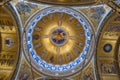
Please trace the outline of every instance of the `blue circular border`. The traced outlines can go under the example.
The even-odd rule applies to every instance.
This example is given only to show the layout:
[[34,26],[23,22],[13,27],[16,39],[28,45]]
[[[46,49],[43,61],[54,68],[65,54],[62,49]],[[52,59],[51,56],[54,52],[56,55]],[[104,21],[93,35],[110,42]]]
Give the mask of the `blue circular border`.
[[[51,9],[47,11],[43,12],[33,20],[29,28],[28,27],[27,36],[27,42],[29,51],[32,58],[35,62],[43,68],[53,71],[65,71],[73,68],[77,65],[81,63],[85,60],[86,55],[89,49],[90,42],[91,42],[90,38],[91,36],[88,26],[85,22],[84,19],[82,19],[79,15],[74,13],[70,10],[65,9],[61,8],[63,9]],[[38,21],[42,19],[42,17],[43,17],[51,13],[55,13],[56,12],[63,12],[71,15],[75,17],[82,25],[85,31],[86,40],[85,42],[85,46],[82,52],[79,56],[78,58],[77,58],[73,61],[68,64],[60,65],[53,65],[49,63],[47,63],[39,57],[36,53],[36,52],[33,47],[32,42],[32,36],[31,38],[33,30]]]

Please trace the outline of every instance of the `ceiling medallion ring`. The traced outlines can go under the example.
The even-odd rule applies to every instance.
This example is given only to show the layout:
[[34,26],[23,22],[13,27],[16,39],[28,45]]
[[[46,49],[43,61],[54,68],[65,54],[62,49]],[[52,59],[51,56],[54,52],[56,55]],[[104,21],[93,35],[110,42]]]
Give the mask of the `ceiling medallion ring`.
[[[28,29],[26,35],[27,33],[27,42],[28,46],[27,44],[30,54],[30,55],[35,62],[43,68],[47,70],[51,71],[55,72],[54,71],[59,73],[60,72],[66,71],[68,70],[72,70],[76,66],[82,63],[84,60],[88,52],[91,40],[91,33],[90,33],[88,24],[86,24],[86,23],[82,17],[80,17],[79,13],[76,13],[72,12],[73,10],[69,8],[65,8],[61,7],[56,8],[52,7],[54,8],[49,8],[48,10],[40,12],[42,13],[38,15],[37,15],[34,20],[33,19]],[[82,25],[85,31],[86,40],[85,41],[85,46],[83,50],[79,56],[79,57],[67,64],[59,65],[55,65],[48,63],[40,58],[37,54],[33,47],[32,41],[32,37],[33,29],[37,23],[39,21],[45,16],[52,13],[56,13],[54,12],[63,12],[67,14],[71,15],[77,19]],[[58,29],[54,29],[51,33],[51,42],[56,45],[58,46],[63,45],[64,45],[64,44],[66,41],[66,36],[68,35],[66,31],[63,29],[56,28]],[[58,39],[58,35],[56,39],[57,40],[61,41],[58,43],[56,43],[56,42],[53,38],[55,37],[53,37],[57,30],[61,32],[62,32],[63,37],[62,39]],[[59,75],[58,73],[56,76]]]

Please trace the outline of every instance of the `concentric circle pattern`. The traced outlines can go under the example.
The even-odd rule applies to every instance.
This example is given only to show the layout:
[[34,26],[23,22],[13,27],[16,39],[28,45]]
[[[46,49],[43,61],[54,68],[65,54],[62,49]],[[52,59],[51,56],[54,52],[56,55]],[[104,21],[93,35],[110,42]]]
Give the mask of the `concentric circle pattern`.
[[[64,29],[58,27],[58,28],[53,30],[50,35],[50,39],[52,43],[58,47],[64,45],[65,44],[67,40],[67,36],[68,36],[66,32],[65,33]],[[57,51],[56,50],[56,52],[57,52]],[[59,53],[59,52],[58,51],[58,53]]]
[[105,44],[103,48],[104,51],[106,52],[110,52],[112,49],[112,45],[108,43],[109,44]]
[[[90,57],[89,51],[88,53],[91,41],[91,27],[87,20],[84,18],[82,14],[74,10],[69,8],[57,7],[53,7],[51,8],[47,8],[36,13],[30,20],[28,24],[26,24],[26,26],[24,36],[24,40],[26,40],[26,43],[29,50],[28,52],[31,58],[32,62],[32,64],[36,70],[41,72],[47,75],[54,76],[58,76],[67,75],[71,74],[67,72],[72,70],[72,75],[74,73],[81,68],[78,66],[82,65],[85,60],[87,55],[89,55]],[[24,48],[25,52],[26,54],[27,52]],[[29,60],[28,56],[27,59]]]

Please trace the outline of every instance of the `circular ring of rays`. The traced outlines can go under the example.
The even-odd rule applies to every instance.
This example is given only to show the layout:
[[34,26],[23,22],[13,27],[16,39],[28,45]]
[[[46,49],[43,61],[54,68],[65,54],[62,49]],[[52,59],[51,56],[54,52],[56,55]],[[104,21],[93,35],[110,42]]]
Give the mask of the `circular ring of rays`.
[[[50,76],[63,77],[72,75],[81,70],[88,64],[90,60],[92,55],[92,50],[93,52],[94,48],[91,49],[91,45],[93,47],[95,43],[94,41],[94,37],[93,39],[92,36],[94,33],[90,23],[81,12],[77,12],[77,11],[70,8],[62,7],[49,7],[35,13],[29,20],[26,24],[24,36],[23,34],[23,41],[25,45],[23,46],[24,48],[26,59],[29,60],[26,53],[30,53],[29,54],[31,58],[32,66],[39,72],[45,75]],[[27,51],[25,47],[28,47],[28,51]],[[58,41],[60,42],[55,42]]]

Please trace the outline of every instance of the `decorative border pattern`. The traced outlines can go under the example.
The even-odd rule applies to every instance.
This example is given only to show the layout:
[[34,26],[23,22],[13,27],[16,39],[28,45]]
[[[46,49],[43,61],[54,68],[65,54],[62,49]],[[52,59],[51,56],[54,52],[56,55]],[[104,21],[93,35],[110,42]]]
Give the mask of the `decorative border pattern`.
[[[65,71],[73,68],[77,65],[81,63],[85,60],[86,55],[89,49],[90,41],[90,39],[91,35],[88,27],[90,27],[85,23],[84,19],[81,18],[78,14],[74,13],[70,10],[62,8],[58,8],[60,9],[51,9],[47,11],[44,12],[43,10],[42,14],[38,15],[32,22],[30,27],[29,28],[27,32],[27,42],[29,51],[32,58],[35,62],[43,68],[45,68],[49,70],[58,71]],[[75,17],[82,25],[85,31],[86,37],[86,43],[84,49],[79,57],[73,61],[68,64],[60,65],[54,65],[47,63],[39,57],[33,47],[32,42],[32,33],[34,28],[38,21],[42,19],[42,17],[43,17],[51,13],[55,13],[56,12],[63,12],[67,14],[69,14]]]
[[[87,5],[94,4],[99,0],[88,0],[80,1],[76,1],[70,0],[66,2],[67,1],[62,1],[62,2],[58,0],[34,0],[35,1],[33,2],[40,3],[48,4],[57,5],[64,5],[73,6],[80,5],[78,6],[83,5]],[[32,0],[30,0],[30,1],[34,1]]]

